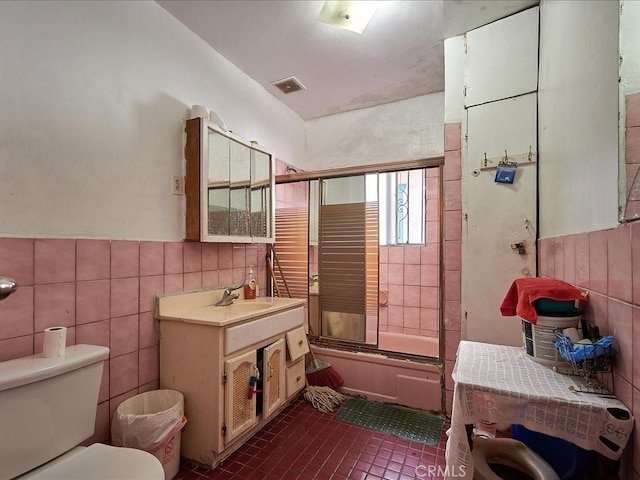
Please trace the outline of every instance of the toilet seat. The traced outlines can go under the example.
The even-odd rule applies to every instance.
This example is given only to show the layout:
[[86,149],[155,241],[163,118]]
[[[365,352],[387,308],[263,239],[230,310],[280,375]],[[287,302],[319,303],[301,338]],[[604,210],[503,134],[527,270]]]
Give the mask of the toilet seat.
[[536,480],[560,480],[559,476],[547,462],[521,442],[510,438],[490,438],[476,437],[473,441],[473,448],[472,452],[474,465],[474,479],[481,480],[502,480],[491,468],[489,463],[496,463],[506,465],[520,470]]
[[164,480],[164,471],[161,462],[153,455],[144,451],[130,448],[116,447],[96,443],[84,448],[72,451],[19,478],[20,480],[33,479],[64,480]]

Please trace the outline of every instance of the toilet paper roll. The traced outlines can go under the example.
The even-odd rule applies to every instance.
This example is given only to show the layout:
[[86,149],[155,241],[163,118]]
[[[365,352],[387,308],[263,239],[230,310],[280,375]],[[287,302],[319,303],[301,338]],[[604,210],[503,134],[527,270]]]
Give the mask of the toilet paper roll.
[[44,330],[43,353],[43,357],[48,358],[63,356],[65,355],[66,339],[66,335],[67,331],[66,327],[61,327],[57,326],[55,327],[51,327]]

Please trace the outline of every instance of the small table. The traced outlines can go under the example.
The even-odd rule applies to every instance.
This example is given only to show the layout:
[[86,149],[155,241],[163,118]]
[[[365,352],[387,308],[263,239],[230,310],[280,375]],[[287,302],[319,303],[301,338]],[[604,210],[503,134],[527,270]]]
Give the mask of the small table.
[[465,341],[461,341],[458,348],[457,357],[452,376],[455,383],[451,421],[446,450],[447,478],[473,478],[473,464],[466,426],[481,420],[499,423],[520,424],[529,429],[566,440],[588,450],[593,450],[613,460],[617,460],[621,455],[633,429],[633,418],[627,407],[614,397],[572,391],[571,388],[579,389],[579,383],[576,378],[559,373],[531,359],[522,348]]

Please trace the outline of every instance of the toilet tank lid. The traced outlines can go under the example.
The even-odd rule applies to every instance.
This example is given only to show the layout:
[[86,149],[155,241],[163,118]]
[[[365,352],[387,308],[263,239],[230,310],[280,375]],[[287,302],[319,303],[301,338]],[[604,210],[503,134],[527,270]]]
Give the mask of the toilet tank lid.
[[49,358],[42,357],[42,353],[3,362],[0,362],[0,391],[1,391],[53,377],[92,364],[106,360],[109,356],[109,347],[80,344],[66,347],[64,356]]

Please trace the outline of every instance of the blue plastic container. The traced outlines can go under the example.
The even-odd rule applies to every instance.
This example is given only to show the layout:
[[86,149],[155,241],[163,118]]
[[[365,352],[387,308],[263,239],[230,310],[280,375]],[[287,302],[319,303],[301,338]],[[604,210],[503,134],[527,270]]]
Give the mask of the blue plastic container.
[[593,471],[596,465],[596,453],[579,447],[572,443],[559,438],[536,432],[530,430],[521,425],[515,424],[512,427],[512,437],[520,441],[543,458],[555,471],[558,476],[563,480],[570,480],[577,479]]

